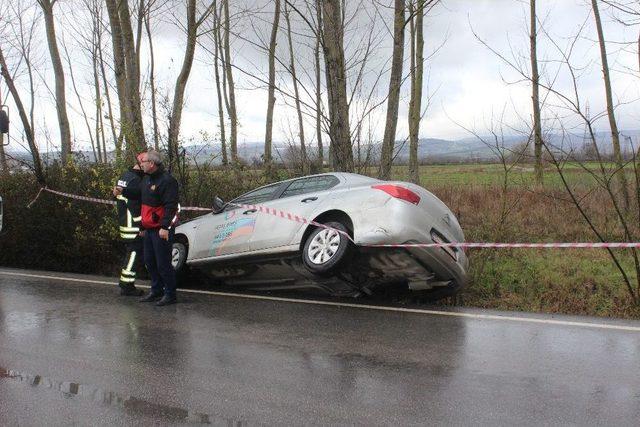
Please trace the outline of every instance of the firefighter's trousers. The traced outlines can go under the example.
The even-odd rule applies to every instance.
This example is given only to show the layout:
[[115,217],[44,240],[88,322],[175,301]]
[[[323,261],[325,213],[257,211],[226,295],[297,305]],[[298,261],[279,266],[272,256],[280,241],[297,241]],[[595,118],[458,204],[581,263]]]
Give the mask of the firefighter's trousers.
[[143,247],[143,239],[140,237],[136,237],[135,239],[125,242],[126,252],[122,263],[120,275],[119,286],[123,289],[131,289],[135,287],[136,274],[137,268],[138,268],[144,265]]

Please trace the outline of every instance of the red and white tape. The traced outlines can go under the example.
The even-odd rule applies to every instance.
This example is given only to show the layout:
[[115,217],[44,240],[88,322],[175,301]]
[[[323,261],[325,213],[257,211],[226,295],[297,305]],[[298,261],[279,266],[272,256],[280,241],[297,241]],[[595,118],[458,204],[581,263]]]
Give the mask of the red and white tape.
[[[561,243],[490,243],[455,242],[451,243],[426,243],[404,244],[378,244],[366,245],[370,247],[407,248],[459,247],[464,249],[475,248],[535,248],[539,249],[560,248],[640,248],[640,242],[607,242],[595,243],[583,242]],[[311,220],[290,213],[259,205],[250,205],[229,203],[230,205],[241,208],[258,211],[258,212],[275,216],[288,220],[332,230],[344,235],[353,242],[353,239],[345,232]],[[115,201],[77,195],[53,190],[43,186],[36,197],[28,206],[29,207],[37,200],[42,191],[77,200],[112,205],[116,205]],[[180,211],[194,211],[209,212],[213,210],[209,208],[191,207],[182,207]]]

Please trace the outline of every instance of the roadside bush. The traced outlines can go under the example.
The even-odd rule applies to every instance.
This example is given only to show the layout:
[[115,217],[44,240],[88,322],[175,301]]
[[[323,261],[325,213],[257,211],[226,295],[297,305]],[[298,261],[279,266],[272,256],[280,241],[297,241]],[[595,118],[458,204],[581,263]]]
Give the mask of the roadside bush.
[[[118,242],[117,217],[115,206],[69,199],[43,191],[30,208],[26,207],[38,194],[40,187],[31,173],[23,171],[16,171],[2,176],[0,180],[0,194],[4,202],[4,227],[0,239],[0,266],[93,274],[118,275],[122,245]],[[258,186],[267,184],[262,171],[246,169],[243,165],[239,170],[220,170],[210,166],[191,167],[183,177],[176,173],[180,185],[180,199],[182,206],[210,207],[214,196],[218,195],[227,201]],[[48,187],[55,190],[102,199],[113,200],[111,189],[122,171],[111,165],[76,163],[63,168],[57,163],[46,169]],[[288,179],[287,170],[278,170],[275,180]],[[181,217],[185,219],[203,214],[184,211]]]
[[[65,199],[43,191],[37,201],[30,208],[26,207],[40,189],[31,173],[17,172],[1,177],[0,192],[4,201],[4,228],[0,241],[0,265],[14,267],[105,274],[114,272],[114,261],[117,257],[116,226],[115,207]],[[110,190],[114,181],[115,171],[107,166],[70,166],[63,169],[58,164],[47,169],[48,186],[53,189],[110,200]]]

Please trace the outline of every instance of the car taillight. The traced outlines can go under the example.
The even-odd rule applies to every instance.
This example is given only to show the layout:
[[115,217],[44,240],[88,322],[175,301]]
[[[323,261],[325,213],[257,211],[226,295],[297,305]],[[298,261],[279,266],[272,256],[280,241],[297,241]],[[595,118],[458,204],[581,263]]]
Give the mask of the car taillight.
[[420,198],[417,194],[410,190],[401,186],[390,184],[373,185],[372,188],[384,191],[392,197],[401,199],[416,205],[418,205]]

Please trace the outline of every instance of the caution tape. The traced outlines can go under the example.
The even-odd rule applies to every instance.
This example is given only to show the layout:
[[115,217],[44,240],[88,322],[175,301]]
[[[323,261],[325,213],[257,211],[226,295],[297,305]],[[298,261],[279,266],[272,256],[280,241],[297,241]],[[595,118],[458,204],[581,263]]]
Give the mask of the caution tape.
[[[492,248],[496,249],[505,248],[511,249],[520,248],[551,249],[570,248],[640,248],[640,242],[607,242],[595,243],[583,242],[561,243],[484,243],[462,242],[453,242],[449,243],[419,243],[397,244],[375,244],[365,245],[369,247],[390,248],[432,248],[455,247],[466,249],[477,248]],[[309,224],[321,228],[332,230],[343,235],[355,243],[348,233],[308,219],[283,211],[259,205],[252,205],[227,203],[232,206],[251,210],[304,224]],[[115,201],[84,196],[52,190],[47,187],[42,187],[33,201],[27,206],[30,207],[37,200],[43,190],[44,191],[64,197],[77,200],[110,205],[116,205]],[[194,211],[209,212],[213,209],[208,208],[188,206],[182,207],[180,211]]]

